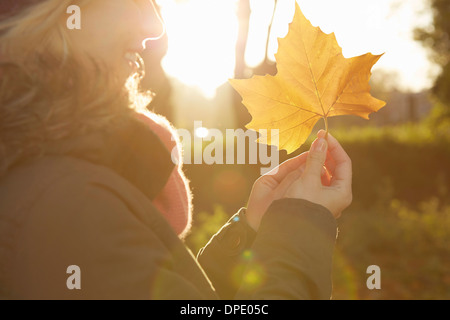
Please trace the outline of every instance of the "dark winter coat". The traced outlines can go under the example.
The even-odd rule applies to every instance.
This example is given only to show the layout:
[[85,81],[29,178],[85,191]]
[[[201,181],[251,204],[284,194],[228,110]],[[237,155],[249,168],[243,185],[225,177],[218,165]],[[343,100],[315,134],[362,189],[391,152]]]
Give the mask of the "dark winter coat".
[[[240,209],[199,253],[197,258],[189,251],[151,201],[163,187],[173,167],[169,153],[155,134],[139,123],[131,122],[112,131],[68,139],[47,147],[44,156],[23,161],[12,168],[0,180],[0,299],[280,299],[329,299],[331,295],[331,273],[332,255],[336,234],[336,221],[326,208],[303,200],[287,199],[275,201],[266,212],[258,232],[254,232],[245,222],[245,208]],[[81,290],[69,290],[67,280],[71,275],[66,268],[73,265],[80,267]]]

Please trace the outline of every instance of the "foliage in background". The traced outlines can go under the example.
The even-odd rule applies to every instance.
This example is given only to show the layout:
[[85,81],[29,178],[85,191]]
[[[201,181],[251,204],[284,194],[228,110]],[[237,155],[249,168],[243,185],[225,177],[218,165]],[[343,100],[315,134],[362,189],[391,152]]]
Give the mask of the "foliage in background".
[[[412,208],[409,204],[393,199],[388,207],[378,206],[365,211],[352,209],[348,210],[339,222],[340,234],[337,243],[334,257],[333,280],[333,299],[450,299],[450,205],[444,205],[435,197]],[[369,290],[366,286],[367,277],[366,270],[369,265],[378,265],[381,269],[381,290]]]
[[[448,123],[440,115],[449,109],[438,104],[428,118],[421,122],[385,127],[332,128],[331,133],[337,137],[352,158],[354,175],[353,180],[354,201],[338,221],[340,231],[334,257],[334,299],[450,299],[450,133]],[[195,175],[188,175],[194,187],[194,207],[200,211],[195,214],[193,231],[186,241],[194,252],[205,245],[210,236],[216,232],[238,208],[246,204],[242,201],[249,195],[253,182],[259,175],[259,166],[234,166],[238,177],[230,182],[230,186],[220,191],[220,198],[210,194],[211,186],[207,183],[216,175],[220,177],[229,176],[233,166],[206,166],[196,165]],[[368,290],[366,286],[366,268],[373,263],[381,267],[381,290]],[[302,149],[309,148],[309,140]],[[222,169],[229,173],[220,175]],[[238,191],[228,194],[225,190]]]
[[221,205],[215,204],[212,213],[206,211],[202,211],[195,214],[193,218],[193,224],[189,235],[186,239],[186,244],[196,255],[200,248],[204,247],[213,235],[227,222],[230,217]]
[[433,15],[433,23],[430,27],[415,30],[415,38],[423,43],[422,44],[430,49],[432,59],[443,68],[435,83],[433,89],[434,94],[443,102],[450,106],[450,92],[448,89],[450,86],[450,2],[447,0],[429,0]]

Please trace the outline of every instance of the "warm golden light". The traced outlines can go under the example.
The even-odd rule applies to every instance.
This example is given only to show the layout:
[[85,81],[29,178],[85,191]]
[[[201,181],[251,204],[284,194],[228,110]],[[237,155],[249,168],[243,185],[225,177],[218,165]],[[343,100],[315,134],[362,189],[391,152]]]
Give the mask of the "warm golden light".
[[238,28],[237,18],[235,12],[236,0],[194,0],[178,2],[170,0],[164,2],[162,8],[162,16],[166,22],[169,41],[169,51],[163,62],[163,67],[168,74],[176,78],[185,84],[199,88],[205,96],[210,98],[214,97],[217,88],[233,76],[235,61],[235,46]]
[[[329,0],[298,0],[301,9],[314,26],[320,26],[325,33],[334,32],[346,58],[370,52],[376,54],[385,53],[374,69],[386,69],[398,74],[401,89],[416,91],[429,87],[437,70],[428,60],[425,49],[412,38],[413,29],[430,23],[431,15],[422,9],[426,6],[425,0],[413,0],[404,5],[394,0],[348,0],[344,2]],[[167,0],[161,1],[163,17],[166,21],[169,40],[169,51],[163,62],[163,67],[169,75],[190,86],[199,88],[206,97],[213,98],[217,88],[234,76],[235,60],[235,47],[237,38],[238,24],[236,14],[237,0],[188,0],[182,1]],[[265,57],[268,27],[272,19],[275,0],[250,0],[252,12],[245,58],[248,67],[254,67],[261,63]],[[268,50],[268,58],[273,60],[278,47],[277,38],[285,36],[293,16],[295,0],[278,0],[274,17]]]
[[198,127],[200,128],[196,128],[195,133],[195,135],[199,138],[206,138],[209,134],[209,130],[207,128],[203,127]]

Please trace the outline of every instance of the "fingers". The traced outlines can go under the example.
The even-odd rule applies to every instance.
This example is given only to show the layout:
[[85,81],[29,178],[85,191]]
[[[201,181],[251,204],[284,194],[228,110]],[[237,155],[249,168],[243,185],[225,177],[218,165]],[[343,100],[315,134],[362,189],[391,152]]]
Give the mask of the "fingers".
[[327,169],[328,168],[323,167],[323,169],[321,177],[322,185],[326,186],[330,186],[331,184],[332,175],[331,174]]
[[327,153],[327,157],[325,161],[325,166],[328,171],[332,176],[334,172],[335,171],[336,165],[334,160],[329,151]]
[[289,159],[285,161],[277,167],[267,173],[267,175],[271,175],[274,179],[280,183],[284,180],[287,175],[293,171],[299,169],[302,165],[306,163],[306,160],[309,152],[305,152],[293,158]]
[[[339,185],[346,188],[351,188],[352,172],[352,168],[351,159],[336,139],[329,132],[328,134],[327,140],[328,144],[328,151],[330,156],[330,160],[327,164],[327,168],[329,168],[333,176],[332,181],[332,185]],[[325,137],[325,130],[320,130],[317,137]]]
[[[274,192],[273,194],[275,199],[279,199],[284,195],[291,185],[301,177],[306,167],[306,163],[303,163],[300,167],[294,170],[287,174],[285,178],[280,182],[276,188],[273,188]],[[322,185],[326,186],[330,186],[332,176],[325,167],[322,167],[321,176],[321,181]]]
[[[349,160],[349,158],[347,154],[339,143],[336,138],[334,138],[329,132],[327,138],[328,146],[328,151],[330,155],[334,160],[336,162],[341,162]],[[325,132],[324,130],[320,130],[318,134],[318,138],[325,138]]]
[[[330,152],[330,145],[329,148],[327,152],[327,156],[325,162],[325,166],[328,171],[329,175],[333,175],[336,165],[334,160]],[[326,133],[324,130],[320,130],[317,135],[319,139],[320,138],[326,138]]]
[[308,155],[306,163],[306,167],[302,177],[306,183],[310,183],[314,186],[317,186],[321,184],[321,179],[323,167],[326,159],[328,145],[327,141],[323,138],[317,138],[313,143],[310,151]]
[[[279,184],[283,182],[288,175],[294,171],[303,171],[302,166],[306,166],[303,176],[310,180],[311,182],[316,184],[320,183],[329,186],[339,185],[346,188],[351,187],[351,178],[352,172],[351,165],[351,161],[347,154],[336,139],[330,133],[326,136],[325,130],[320,130],[317,135],[319,138],[314,141],[310,151],[305,152],[295,157],[285,161],[265,175],[270,175],[273,182]],[[320,151],[320,143],[325,141],[325,150]],[[298,175],[296,173],[290,176],[293,177]],[[289,185],[289,182],[284,183]],[[292,179],[288,179],[290,182]]]
[[304,171],[305,166],[303,164],[302,166],[286,175],[286,177],[282,180],[274,191],[273,195],[274,199],[278,199],[282,198],[291,185],[301,177]]

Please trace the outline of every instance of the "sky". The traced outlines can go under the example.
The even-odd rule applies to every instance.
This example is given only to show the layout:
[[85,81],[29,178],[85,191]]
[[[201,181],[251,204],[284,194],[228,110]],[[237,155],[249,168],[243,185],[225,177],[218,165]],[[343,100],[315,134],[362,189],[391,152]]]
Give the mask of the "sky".
[[[428,59],[427,52],[413,37],[413,28],[430,26],[432,19],[426,0],[297,0],[303,13],[314,26],[318,26],[326,33],[334,32],[345,57],[352,57],[370,52],[374,54],[385,53],[372,70],[382,69],[397,75],[399,89],[411,91],[419,91],[430,87],[438,70]],[[162,14],[166,24],[169,41],[169,50],[163,61],[163,67],[168,74],[189,86],[197,87],[207,98],[213,98],[217,88],[233,76],[235,61],[235,47],[238,29],[238,23],[236,15],[236,0],[161,0]],[[252,13],[246,55],[246,61],[249,66],[255,66],[261,62],[265,55],[266,31],[272,17],[274,0],[251,0]],[[296,0],[279,0],[271,35],[269,58],[273,58],[277,48],[277,37],[284,37],[288,30],[288,24],[292,21]]]

